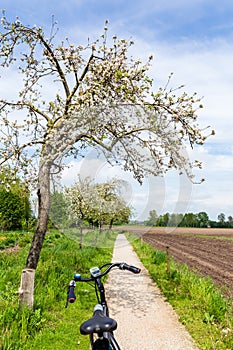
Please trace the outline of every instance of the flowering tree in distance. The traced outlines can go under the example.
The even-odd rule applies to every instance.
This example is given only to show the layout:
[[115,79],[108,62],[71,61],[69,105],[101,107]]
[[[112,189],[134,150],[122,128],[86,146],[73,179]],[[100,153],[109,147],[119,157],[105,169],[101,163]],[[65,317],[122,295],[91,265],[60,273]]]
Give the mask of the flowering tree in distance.
[[67,196],[67,200],[70,201],[70,207],[71,209],[81,221],[86,220],[93,223],[98,222],[101,232],[101,224],[107,223],[111,226],[116,219],[122,220],[124,217],[127,222],[131,214],[130,208],[126,204],[120,193],[123,180],[115,178],[102,183],[95,183],[89,178],[82,179],[79,177],[77,182],[71,187],[66,189]]
[[[190,164],[183,154],[184,143],[188,141],[191,145],[204,143],[205,137],[196,122],[197,117],[196,113],[200,102],[195,94],[191,96],[179,89],[160,88],[155,93],[152,89],[152,81],[147,75],[151,59],[145,64],[128,56],[128,49],[133,43],[115,36],[107,41],[107,26],[101,38],[84,46],[71,44],[68,39],[59,43],[56,42],[56,22],[52,23],[51,31],[48,38],[41,27],[24,25],[18,19],[12,22],[7,20],[3,12],[0,36],[0,60],[2,71],[6,73],[6,82],[8,72],[18,72],[18,77],[13,90],[18,86],[18,90],[9,97],[9,93],[0,99],[0,130],[1,134],[0,149],[0,164],[23,171],[27,177],[32,174],[31,165],[36,165],[38,204],[38,223],[27,259],[24,272],[35,272],[46,232],[50,205],[50,177],[52,172],[61,170],[62,160],[67,155],[81,156],[84,149],[88,147],[96,148],[103,153],[108,161],[121,163],[124,169],[132,172],[137,180],[141,182],[146,174],[160,175],[172,168],[184,171],[191,177],[191,170],[194,164]],[[21,288],[22,296],[24,290],[22,282]]]

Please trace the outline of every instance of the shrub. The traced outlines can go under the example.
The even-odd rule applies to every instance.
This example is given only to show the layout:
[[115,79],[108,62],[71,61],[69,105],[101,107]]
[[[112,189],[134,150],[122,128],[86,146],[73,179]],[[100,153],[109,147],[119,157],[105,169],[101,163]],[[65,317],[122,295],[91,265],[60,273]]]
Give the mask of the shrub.
[[0,229],[7,230],[16,229],[20,229],[22,226],[22,222],[24,214],[24,204],[20,196],[10,191],[7,191],[3,189],[1,190],[0,191]]

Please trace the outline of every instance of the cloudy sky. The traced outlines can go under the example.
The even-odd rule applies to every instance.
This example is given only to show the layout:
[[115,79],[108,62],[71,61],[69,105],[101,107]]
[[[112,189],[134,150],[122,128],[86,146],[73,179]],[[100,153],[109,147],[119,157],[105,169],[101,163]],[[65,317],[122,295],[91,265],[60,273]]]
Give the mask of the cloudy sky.
[[92,152],[83,163],[72,162],[71,167],[63,173],[63,183],[70,184],[74,181],[78,171],[86,175],[94,174],[99,181],[114,176],[121,177],[128,181],[125,191],[125,198],[135,209],[135,219],[147,218],[149,209],[156,209],[159,214],[166,212],[195,212],[206,211],[211,219],[215,220],[222,211],[226,216],[233,215],[233,110],[232,106],[233,96],[233,4],[232,0],[177,0],[169,1],[143,0],[57,0],[0,0],[1,8],[6,10],[7,17],[13,19],[17,16],[25,23],[33,25],[35,23],[49,29],[51,24],[51,15],[55,16],[59,26],[59,35],[62,39],[68,36],[77,45],[88,37],[94,38],[101,34],[106,19],[108,19],[111,33],[128,39],[132,38],[135,42],[132,54],[137,58],[146,59],[151,53],[155,58],[149,74],[155,79],[155,87],[164,86],[170,73],[174,73],[172,81],[173,86],[184,84],[186,91],[190,93],[197,92],[199,96],[203,96],[204,109],[199,113],[199,123],[203,128],[210,125],[217,135],[208,139],[204,147],[195,148],[191,153],[188,149],[190,159],[197,158],[203,162],[203,170],[196,173],[197,179],[205,177],[206,181],[200,185],[193,185],[184,177],[179,177],[177,173],[173,171],[163,178],[147,178],[143,186],[139,186],[129,174],[125,174],[121,169],[108,167],[101,159],[96,159]]

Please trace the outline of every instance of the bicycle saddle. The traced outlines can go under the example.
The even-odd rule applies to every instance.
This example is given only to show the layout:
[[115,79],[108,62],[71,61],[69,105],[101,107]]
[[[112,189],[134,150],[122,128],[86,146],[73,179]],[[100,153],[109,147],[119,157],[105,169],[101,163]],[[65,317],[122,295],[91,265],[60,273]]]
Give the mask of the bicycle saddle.
[[97,304],[94,310],[94,316],[80,325],[80,332],[82,335],[86,335],[94,333],[100,333],[114,331],[117,327],[117,323],[114,319],[107,317],[103,314],[103,310],[101,305]]

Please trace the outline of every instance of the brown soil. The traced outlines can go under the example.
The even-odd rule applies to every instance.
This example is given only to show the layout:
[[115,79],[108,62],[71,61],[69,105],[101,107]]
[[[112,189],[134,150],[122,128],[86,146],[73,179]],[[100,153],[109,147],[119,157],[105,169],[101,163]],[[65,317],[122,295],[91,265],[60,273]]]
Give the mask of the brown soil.
[[[211,229],[189,228],[178,228],[174,229],[168,228],[153,228],[149,229],[145,233],[145,228],[141,229],[143,240],[159,250],[166,250],[169,246],[169,251],[174,260],[180,263],[183,263],[197,272],[202,276],[210,276],[216,284],[218,286],[228,288],[223,288],[223,292],[227,295],[233,296],[233,229]],[[136,234],[140,234],[138,228]]]
[[12,253],[17,252],[21,249],[20,248],[19,246],[13,246],[15,247],[10,247],[2,249],[0,249],[0,254],[1,252],[8,253]]

